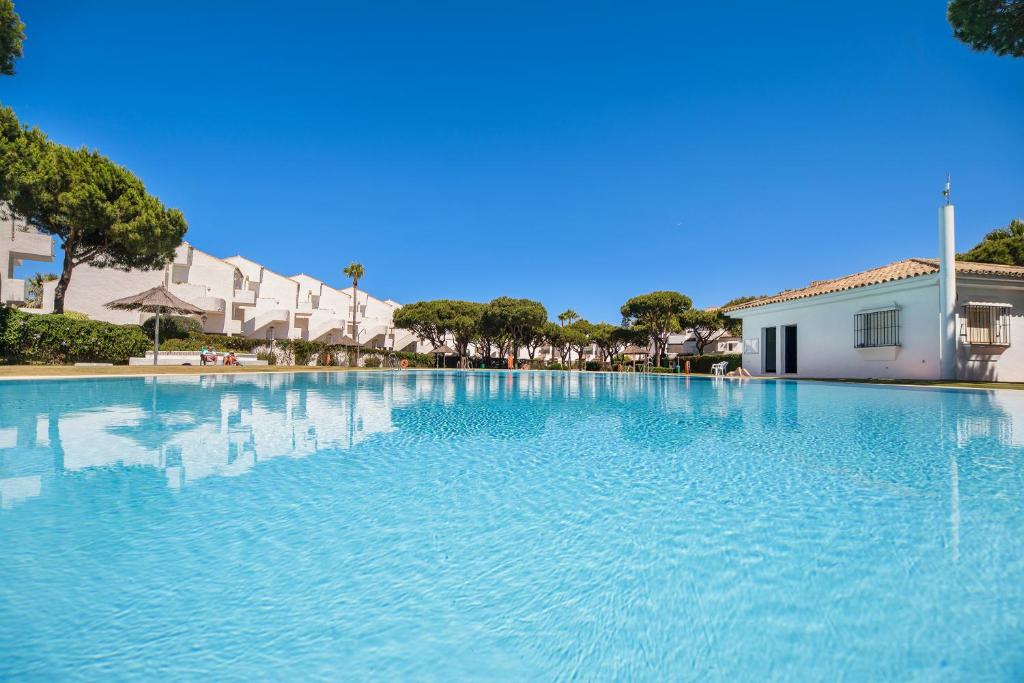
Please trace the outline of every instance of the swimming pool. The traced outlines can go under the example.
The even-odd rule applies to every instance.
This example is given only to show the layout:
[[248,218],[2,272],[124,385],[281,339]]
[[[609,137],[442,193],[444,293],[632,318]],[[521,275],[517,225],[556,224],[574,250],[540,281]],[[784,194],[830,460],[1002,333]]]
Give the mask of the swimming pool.
[[0,678],[332,679],[829,680],[833,679],[1020,680],[1024,668],[1024,393],[539,372],[379,372],[0,382]]

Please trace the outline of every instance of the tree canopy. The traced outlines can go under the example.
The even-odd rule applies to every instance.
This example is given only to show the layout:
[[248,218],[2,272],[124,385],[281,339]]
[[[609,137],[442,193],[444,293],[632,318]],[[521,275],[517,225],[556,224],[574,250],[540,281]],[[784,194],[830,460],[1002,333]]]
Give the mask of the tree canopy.
[[750,295],[736,297],[721,305],[720,309],[725,309],[762,298],[766,297],[763,295],[754,296]]
[[723,336],[730,331],[730,320],[718,309],[701,310],[697,309],[690,309],[680,314],[680,323],[682,328],[690,330],[693,335],[698,354],[702,356],[706,346],[713,341]]
[[593,325],[584,319],[579,319],[574,322],[563,329],[563,337],[571,349],[577,353],[577,358],[578,366],[580,370],[584,369],[584,352],[592,344],[592,337]]
[[547,320],[547,312],[542,303],[532,300],[507,297],[499,297],[487,304],[482,312],[481,327],[485,335],[492,339],[503,339],[506,343],[508,353],[514,354],[520,347],[528,347],[531,341],[542,334],[542,330]]
[[353,287],[357,287],[359,280],[363,278],[365,274],[365,269],[363,265],[357,262],[352,262],[342,270],[343,274],[350,278],[353,283]]
[[468,356],[468,346],[477,336],[484,305],[479,303],[464,301],[442,299],[412,303],[401,307],[394,313],[394,324],[398,327],[407,329],[424,341],[428,341],[436,348],[445,344],[448,336],[452,336],[452,342],[459,357]]
[[25,26],[16,12],[12,0],[0,0],[0,74],[7,75],[15,75],[15,61],[22,56],[22,47],[25,36],[24,31]]
[[947,17],[954,30],[954,36],[975,50],[982,51],[988,50],[999,56],[1008,55],[1015,57],[1024,56],[1024,0],[953,0],[948,4]]
[[422,301],[405,304],[393,314],[393,323],[397,327],[409,330],[422,341],[429,341],[435,348],[444,344],[444,339],[447,332],[442,321],[439,311],[443,301]]
[[590,325],[590,338],[601,354],[602,360],[609,361],[625,347],[629,340],[629,336],[625,328],[605,322]]
[[678,292],[670,291],[657,291],[631,298],[621,308],[624,326],[631,327],[640,326],[647,330],[650,341],[655,349],[655,360],[658,365],[665,351],[668,335],[680,329],[679,316],[692,307],[692,299]]
[[74,267],[85,263],[100,268],[110,267],[123,270],[160,268],[172,259],[187,230],[187,223],[179,210],[166,208],[157,198],[147,193],[145,186],[135,175],[96,152],[85,148],[73,149],[51,142],[39,131],[21,126],[10,108],[0,108],[0,200],[6,201],[29,225],[60,240],[64,251],[63,267],[55,292],[55,313],[63,312],[64,298]]
[[542,332],[545,342],[552,347],[552,349],[558,353],[561,363],[566,365],[572,342],[572,336],[563,325],[547,322],[542,328]]
[[958,260],[1009,265],[1024,266],[1024,221],[1014,219],[1004,228],[1000,228],[990,232],[975,246],[967,252],[957,256]]

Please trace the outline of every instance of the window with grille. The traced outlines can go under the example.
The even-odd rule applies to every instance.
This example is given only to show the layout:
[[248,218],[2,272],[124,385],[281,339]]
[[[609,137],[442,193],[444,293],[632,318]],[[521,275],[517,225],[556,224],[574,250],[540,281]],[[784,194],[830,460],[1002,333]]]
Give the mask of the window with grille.
[[1008,308],[1002,306],[980,305],[968,304],[963,307],[963,319],[961,323],[961,336],[965,344],[1009,346],[1010,342],[1010,337]]
[[900,346],[899,330],[900,322],[900,311],[896,308],[855,314],[855,348],[865,348],[889,346]]

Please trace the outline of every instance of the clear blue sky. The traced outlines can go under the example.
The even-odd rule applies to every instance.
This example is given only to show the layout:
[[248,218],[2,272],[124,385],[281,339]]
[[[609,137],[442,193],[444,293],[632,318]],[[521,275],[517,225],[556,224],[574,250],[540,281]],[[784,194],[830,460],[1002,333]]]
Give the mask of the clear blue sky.
[[28,37],[17,77],[0,79],[0,99],[63,144],[92,146],[135,171],[165,203],[183,210],[190,224],[187,240],[222,257],[239,252],[285,274],[303,272],[340,284],[340,268],[355,259],[367,266],[366,289],[403,302],[440,297],[486,300],[504,294],[541,299],[552,315],[571,306],[591,320],[618,321],[618,306],[631,295],[657,289],[680,290],[705,307],[739,295],[772,292],[908,257],[936,254],[936,212],[946,171],[953,173],[960,250],[1024,211],[1024,61],[973,52],[952,38],[941,1],[662,3],[434,2],[179,2],[19,0]]

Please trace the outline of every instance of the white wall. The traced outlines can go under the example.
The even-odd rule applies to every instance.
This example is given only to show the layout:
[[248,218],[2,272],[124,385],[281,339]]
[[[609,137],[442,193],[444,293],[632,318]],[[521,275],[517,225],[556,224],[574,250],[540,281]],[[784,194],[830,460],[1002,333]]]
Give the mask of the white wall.
[[967,301],[980,302],[987,301],[1013,304],[1013,308],[1009,309],[1010,321],[1010,343],[1009,347],[973,346],[964,343],[960,337],[961,321],[957,322],[958,345],[957,372],[959,379],[983,381],[1024,381],[1024,283],[1016,280],[999,280],[992,278],[971,278],[960,275],[958,279],[957,296],[957,315],[962,317],[962,307]]
[[[936,275],[926,275],[910,279],[733,312],[731,316],[742,319],[744,344],[743,367],[754,375],[764,375],[761,333],[763,327],[797,325],[797,373],[792,376],[831,378],[878,378],[933,379],[938,377],[938,288]],[[854,317],[856,313],[895,305],[901,308],[900,346],[858,350],[854,345]],[[777,333],[777,366],[780,375],[783,368],[783,334],[780,328]]]
[[[140,324],[153,314],[128,311],[108,310],[104,305],[113,300],[136,294],[165,283],[166,270],[147,271],[135,270],[126,272],[109,269],[101,269],[86,265],[79,265],[74,268],[69,286],[65,295],[64,312],[77,312],[85,314],[91,319],[105,321],[118,324]],[[52,281],[44,284],[44,301],[43,312],[53,312],[53,294],[58,282]]]

